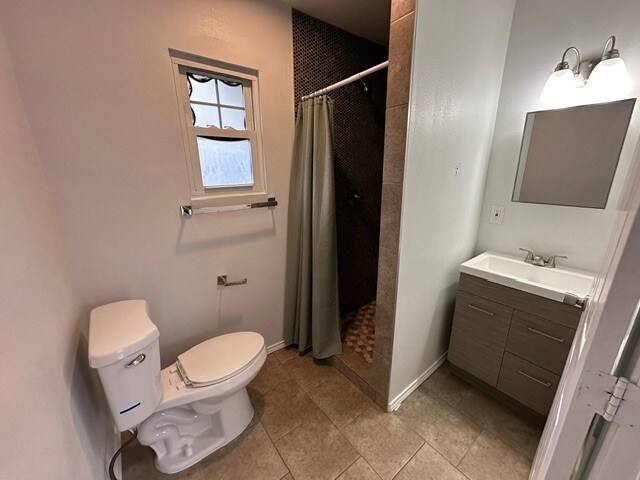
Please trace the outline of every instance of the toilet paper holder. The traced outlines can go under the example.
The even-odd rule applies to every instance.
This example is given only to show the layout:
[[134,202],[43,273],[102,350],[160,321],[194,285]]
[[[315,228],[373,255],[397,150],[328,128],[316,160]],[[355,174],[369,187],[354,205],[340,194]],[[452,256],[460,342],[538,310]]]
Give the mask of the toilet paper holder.
[[245,278],[241,280],[233,282],[229,282],[227,276],[228,275],[220,275],[218,276],[217,277],[217,285],[219,286],[226,287],[242,285],[247,284],[248,280],[249,279]]

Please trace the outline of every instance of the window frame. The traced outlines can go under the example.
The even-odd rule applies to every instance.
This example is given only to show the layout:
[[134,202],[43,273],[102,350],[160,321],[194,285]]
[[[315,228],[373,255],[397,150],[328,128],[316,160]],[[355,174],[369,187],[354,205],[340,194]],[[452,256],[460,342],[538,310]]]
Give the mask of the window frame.
[[[174,78],[179,107],[179,113],[192,201],[201,201],[207,204],[225,203],[214,200],[229,199],[261,198],[267,195],[266,171],[262,143],[262,129],[259,96],[258,75],[238,69],[230,69],[227,65],[223,66],[212,60],[207,63],[188,60],[171,56]],[[187,72],[215,77],[242,83],[247,130],[220,129],[213,127],[196,127],[193,122],[187,83]],[[209,187],[203,185],[197,141],[197,137],[220,138],[235,138],[248,139],[250,143],[253,175],[253,185],[236,185]]]

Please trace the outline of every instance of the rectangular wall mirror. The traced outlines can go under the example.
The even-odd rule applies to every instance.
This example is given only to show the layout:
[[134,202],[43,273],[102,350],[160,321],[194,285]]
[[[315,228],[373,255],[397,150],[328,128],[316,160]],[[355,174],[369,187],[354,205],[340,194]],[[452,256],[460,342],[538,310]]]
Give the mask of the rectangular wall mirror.
[[605,208],[636,99],[628,99],[619,101],[527,113],[518,169],[514,188],[513,201],[518,202],[596,208]]

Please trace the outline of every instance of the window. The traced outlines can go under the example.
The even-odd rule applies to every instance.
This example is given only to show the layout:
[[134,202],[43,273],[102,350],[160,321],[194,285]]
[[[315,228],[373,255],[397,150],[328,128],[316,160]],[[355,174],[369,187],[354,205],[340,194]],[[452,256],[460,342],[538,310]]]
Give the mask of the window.
[[179,99],[188,170],[191,183],[192,195],[197,198],[209,198],[258,194],[266,194],[259,119],[257,76],[240,69],[236,71],[206,63],[199,63],[173,58],[175,79]]

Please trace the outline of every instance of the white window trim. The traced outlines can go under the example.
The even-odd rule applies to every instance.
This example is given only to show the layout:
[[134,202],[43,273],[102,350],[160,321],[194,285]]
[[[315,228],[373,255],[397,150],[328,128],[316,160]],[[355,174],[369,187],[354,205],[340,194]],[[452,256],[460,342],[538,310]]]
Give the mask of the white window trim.
[[[262,141],[262,129],[258,75],[241,70],[232,70],[213,60],[206,59],[206,63],[171,56],[185,156],[191,194],[191,203],[203,206],[212,205],[224,205],[247,201],[258,201],[267,197],[266,169]],[[224,131],[224,136],[229,137],[237,136],[243,138],[249,138],[251,143],[254,184],[250,186],[231,186],[208,188],[203,187],[196,136],[216,136],[216,130],[192,126],[192,117],[186,82],[185,69],[242,81],[248,131]]]

